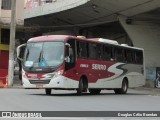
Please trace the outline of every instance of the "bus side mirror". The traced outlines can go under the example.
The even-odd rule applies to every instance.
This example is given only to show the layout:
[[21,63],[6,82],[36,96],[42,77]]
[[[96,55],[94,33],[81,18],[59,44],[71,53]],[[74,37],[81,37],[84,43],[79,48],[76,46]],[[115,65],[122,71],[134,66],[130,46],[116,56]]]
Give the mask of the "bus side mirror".
[[21,48],[26,46],[26,44],[23,44],[18,46],[16,52],[17,50],[17,58],[21,61],[23,61],[23,59],[19,57],[21,50]]
[[69,50],[70,46],[67,42],[66,45],[65,44],[66,48],[65,54],[67,56],[65,57],[70,56]]
[[66,58],[65,56],[65,61],[68,63],[70,63],[70,57],[68,55]]
[[65,60],[68,64],[70,61],[70,56],[69,58],[70,55],[70,51],[69,53],[70,49],[69,51],[70,47],[70,44],[66,43],[65,45],[66,47],[65,56]]
[[66,50],[65,54],[66,54],[65,60],[67,63],[71,62],[71,59],[73,55],[73,50],[70,45],[71,44],[66,43],[65,46],[66,44]]

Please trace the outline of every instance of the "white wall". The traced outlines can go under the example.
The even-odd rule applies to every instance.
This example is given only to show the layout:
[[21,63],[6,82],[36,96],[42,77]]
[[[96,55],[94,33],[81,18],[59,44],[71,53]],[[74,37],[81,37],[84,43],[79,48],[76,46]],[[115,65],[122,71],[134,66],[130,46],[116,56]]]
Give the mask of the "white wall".
[[134,22],[130,25],[126,24],[126,18],[121,16],[119,18],[121,24],[125,30],[128,34],[133,43],[133,44],[135,47],[139,47],[144,48],[145,52],[145,53],[146,68],[151,68],[160,67],[160,34],[160,24],[159,24],[155,22],[147,22],[147,20],[143,21],[132,21]]

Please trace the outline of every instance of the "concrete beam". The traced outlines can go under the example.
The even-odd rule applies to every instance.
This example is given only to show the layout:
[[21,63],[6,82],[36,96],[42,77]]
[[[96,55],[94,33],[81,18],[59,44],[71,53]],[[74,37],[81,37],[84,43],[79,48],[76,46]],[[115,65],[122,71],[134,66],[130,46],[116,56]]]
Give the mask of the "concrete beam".
[[160,7],[160,0],[149,0],[141,4],[133,6],[119,13],[126,16],[132,16],[146,12],[156,9]]

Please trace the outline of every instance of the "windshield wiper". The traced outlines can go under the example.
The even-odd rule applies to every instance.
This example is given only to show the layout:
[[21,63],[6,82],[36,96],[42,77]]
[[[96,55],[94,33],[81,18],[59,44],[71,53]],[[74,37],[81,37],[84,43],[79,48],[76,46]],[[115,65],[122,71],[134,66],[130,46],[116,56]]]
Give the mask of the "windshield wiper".
[[43,50],[42,52],[41,50],[39,59],[40,67],[44,67],[49,66],[46,61],[44,57]]
[[38,62],[40,62],[43,58],[42,53],[42,49],[39,55]]

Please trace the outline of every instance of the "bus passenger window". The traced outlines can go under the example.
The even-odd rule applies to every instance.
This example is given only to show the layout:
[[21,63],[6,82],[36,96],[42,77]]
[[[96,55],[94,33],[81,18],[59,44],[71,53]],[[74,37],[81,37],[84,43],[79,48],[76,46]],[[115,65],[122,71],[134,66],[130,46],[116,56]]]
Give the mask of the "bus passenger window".
[[110,60],[111,58],[111,51],[112,53],[111,47],[107,46],[104,46],[103,49],[103,60]]
[[77,50],[80,50],[76,52],[80,52],[78,53],[81,58],[87,58],[88,57],[88,53],[87,44],[86,42],[79,42],[79,49]]
[[142,51],[135,51],[135,60],[137,64],[143,64],[143,55]]
[[90,52],[89,57],[91,59],[96,59],[96,52],[97,54],[96,49],[96,44],[94,43],[89,43],[89,54]]
[[115,53],[116,61],[120,62],[124,62],[124,53],[122,48],[116,48]]
[[96,53],[97,51],[96,57],[97,59],[102,60],[103,52],[102,45],[96,45]]
[[130,50],[125,50],[125,61],[129,63],[132,63],[133,61],[133,52]]

